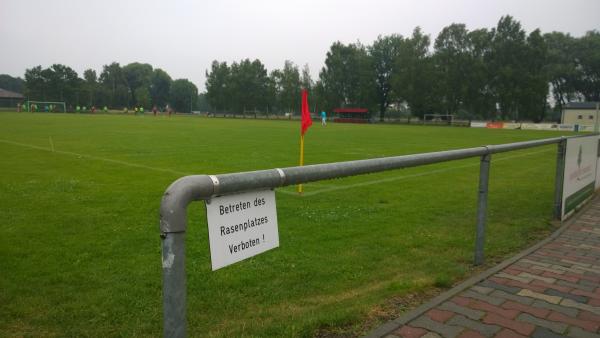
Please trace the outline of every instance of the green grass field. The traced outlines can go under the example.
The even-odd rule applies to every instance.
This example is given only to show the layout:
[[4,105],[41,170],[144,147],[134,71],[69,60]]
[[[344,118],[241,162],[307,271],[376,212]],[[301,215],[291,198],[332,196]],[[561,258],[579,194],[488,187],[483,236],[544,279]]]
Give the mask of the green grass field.
[[[292,166],[298,162],[299,122],[172,117],[1,113],[0,124],[0,210],[5,220],[0,223],[0,336],[96,336],[160,336],[162,332],[161,265],[158,210],[161,197],[168,184],[185,174],[214,174]],[[318,329],[355,335],[365,329],[362,324],[391,299],[459,281],[471,273],[479,163],[477,158],[421,167],[306,184],[304,196],[295,195],[293,186],[277,190],[280,248],[211,273],[204,203],[191,204],[187,240],[188,310],[189,336],[313,336]],[[551,224],[556,145],[493,155],[491,174],[486,252],[489,261],[496,261],[519,250],[552,230]],[[325,129],[315,122],[306,135],[306,163],[310,164],[435,151],[560,136],[555,132],[388,125],[329,124]]]

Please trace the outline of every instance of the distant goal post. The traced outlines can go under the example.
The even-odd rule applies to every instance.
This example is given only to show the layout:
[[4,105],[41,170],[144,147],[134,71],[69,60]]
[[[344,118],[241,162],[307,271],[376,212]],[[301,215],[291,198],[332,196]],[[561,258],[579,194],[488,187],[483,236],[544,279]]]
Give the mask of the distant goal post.
[[45,101],[26,101],[24,104],[24,110],[28,112],[59,112],[66,113],[66,106],[65,102]]
[[423,121],[424,123],[437,124],[452,124],[452,123],[454,119],[454,115],[452,114],[424,114],[423,117]]

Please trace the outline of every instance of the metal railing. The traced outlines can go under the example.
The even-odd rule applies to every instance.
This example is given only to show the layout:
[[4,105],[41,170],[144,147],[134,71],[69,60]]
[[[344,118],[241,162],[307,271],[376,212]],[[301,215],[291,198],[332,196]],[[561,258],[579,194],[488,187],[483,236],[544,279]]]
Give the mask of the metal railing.
[[185,262],[185,234],[187,227],[187,207],[192,201],[209,199],[214,196],[257,190],[274,188],[304,183],[431,164],[480,156],[480,169],[474,262],[477,265],[483,264],[489,171],[493,154],[553,144],[558,144],[555,184],[554,217],[560,219],[565,146],[567,137],[557,137],[547,139],[436,152],[399,156],[312,165],[218,175],[195,175],[183,177],[177,180],[168,187],[162,199],[160,210],[160,228],[162,243],[164,329],[164,337],[186,337],[186,285]]

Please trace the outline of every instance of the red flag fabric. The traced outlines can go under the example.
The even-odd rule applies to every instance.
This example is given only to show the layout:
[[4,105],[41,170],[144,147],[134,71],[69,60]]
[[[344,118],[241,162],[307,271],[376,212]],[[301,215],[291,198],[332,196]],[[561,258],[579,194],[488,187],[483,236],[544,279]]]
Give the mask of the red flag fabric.
[[312,125],[312,121],[309,110],[308,103],[308,93],[306,89],[302,89],[302,96],[301,117],[301,135],[304,135],[307,129]]

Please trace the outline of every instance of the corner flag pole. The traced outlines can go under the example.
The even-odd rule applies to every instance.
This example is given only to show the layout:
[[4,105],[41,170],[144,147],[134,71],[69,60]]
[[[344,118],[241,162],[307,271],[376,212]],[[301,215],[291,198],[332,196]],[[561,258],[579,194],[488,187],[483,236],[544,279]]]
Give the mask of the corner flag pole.
[[[304,164],[304,136],[305,135],[301,134],[300,143],[300,164],[298,165],[303,166]],[[300,184],[298,186],[298,193],[301,194],[303,193],[303,186],[304,185]]]
[[[302,96],[301,119],[301,127],[300,150],[300,166],[304,166],[304,135],[307,129],[312,125],[312,121],[309,110],[308,105],[308,93],[306,89],[302,89]],[[303,189],[302,184],[298,184],[298,193],[302,195]]]

